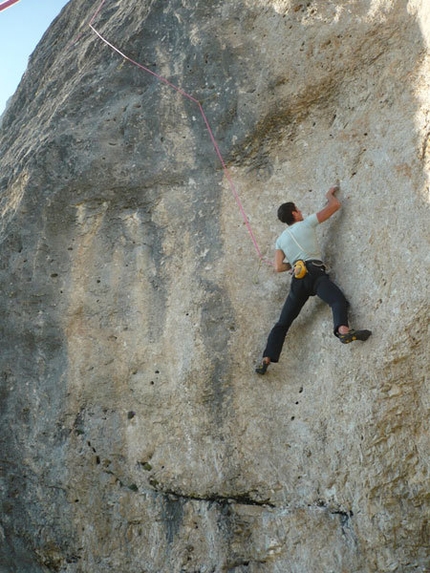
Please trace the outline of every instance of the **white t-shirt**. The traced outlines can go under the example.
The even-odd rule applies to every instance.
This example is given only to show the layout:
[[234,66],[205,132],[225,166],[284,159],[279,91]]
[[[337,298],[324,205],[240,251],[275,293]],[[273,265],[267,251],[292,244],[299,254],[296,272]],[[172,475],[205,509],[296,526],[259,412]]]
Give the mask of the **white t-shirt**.
[[319,260],[322,258],[320,249],[318,245],[316,234],[316,228],[319,223],[316,213],[307,217],[302,221],[297,222],[287,228],[278,238],[276,242],[276,249],[280,249],[284,252],[286,260],[292,265],[298,260],[310,260],[314,259]]

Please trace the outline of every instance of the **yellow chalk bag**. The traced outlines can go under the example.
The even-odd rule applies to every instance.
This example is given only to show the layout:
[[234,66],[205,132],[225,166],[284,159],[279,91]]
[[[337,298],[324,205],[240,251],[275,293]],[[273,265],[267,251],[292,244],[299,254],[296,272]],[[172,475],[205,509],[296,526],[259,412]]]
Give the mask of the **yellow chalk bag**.
[[305,262],[302,260],[297,260],[294,264],[293,269],[294,277],[298,279],[301,279],[308,273]]

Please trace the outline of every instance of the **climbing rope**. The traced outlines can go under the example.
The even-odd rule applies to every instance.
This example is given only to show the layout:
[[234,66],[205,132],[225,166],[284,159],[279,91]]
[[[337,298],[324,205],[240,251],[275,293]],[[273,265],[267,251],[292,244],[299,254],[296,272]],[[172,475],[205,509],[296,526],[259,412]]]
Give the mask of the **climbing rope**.
[[102,41],[125,60],[147,73],[152,75],[158,80],[174,90],[184,97],[196,104],[202,117],[217,156],[221,164],[222,168],[242,217],[260,261],[270,264],[273,264],[263,257],[248,218],[244,209],[237,190],[229,170],[224,160],[206,115],[200,102],[194,97],[185,91],[157,73],[129,57],[121,51],[104,37],[93,25],[96,18],[100,12],[106,0],[102,0],[100,4],[90,20],[89,25],[91,29],[98,37]]
[[0,11],[4,10],[7,8],[20,1],[21,0],[6,0],[2,2],[0,2]]

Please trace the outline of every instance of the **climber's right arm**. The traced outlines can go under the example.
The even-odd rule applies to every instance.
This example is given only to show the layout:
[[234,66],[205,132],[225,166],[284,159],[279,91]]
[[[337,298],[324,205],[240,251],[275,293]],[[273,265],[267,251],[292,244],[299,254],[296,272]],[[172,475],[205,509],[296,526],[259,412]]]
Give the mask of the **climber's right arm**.
[[275,253],[275,257],[274,266],[276,272],[285,272],[291,270],[292,267],[289,263],[285,262],[285,256],[284,252],[280,249],[276,249]]

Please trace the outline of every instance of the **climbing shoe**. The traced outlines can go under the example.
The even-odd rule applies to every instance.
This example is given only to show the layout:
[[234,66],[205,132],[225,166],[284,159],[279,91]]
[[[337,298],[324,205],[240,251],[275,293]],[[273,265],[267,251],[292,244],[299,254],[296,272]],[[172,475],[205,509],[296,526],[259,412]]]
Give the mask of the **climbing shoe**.
[[255,372],[261,375],[264,375],[266,372],[270,363],[268,363],[264,361],[263,361],[255,368]]
[[369,338],[372,333],[368,330],[355,330],[351,329],[348,333],[344,334],[337,333],[339,339],[343,344],[347,344],[351,342],[356,340],[365,341]]

